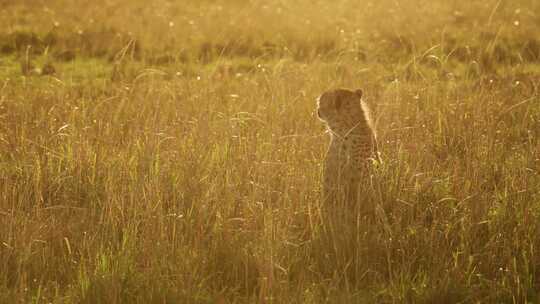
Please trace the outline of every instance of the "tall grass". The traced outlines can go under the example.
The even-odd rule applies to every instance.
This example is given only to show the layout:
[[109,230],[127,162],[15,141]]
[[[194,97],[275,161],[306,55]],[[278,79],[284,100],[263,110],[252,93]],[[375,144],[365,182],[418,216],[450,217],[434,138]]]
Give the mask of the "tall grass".
[[[0,302],[5,303],[442,303],[534,303],[540,300],[540,105],[538,96],[540,63],[538,4],[534,1],[333,1],[264,2],[260,1],[200,1],[196,3],[101,1],[86,5],[57,0],[45,5],[37,1],[8,2],[0,12],[0,51],[0,235]],[[328,139],[314,112],[316,97],[325,89],[340,87],[362,88],[375,113],[384,163],[374,168],[363,184],[360,203],[323,206],[320,197],[321,166]],[[56,66],[53,76],[38,76],[45,63]],[[22,75],[21,66],[31,61],[37,70]]]

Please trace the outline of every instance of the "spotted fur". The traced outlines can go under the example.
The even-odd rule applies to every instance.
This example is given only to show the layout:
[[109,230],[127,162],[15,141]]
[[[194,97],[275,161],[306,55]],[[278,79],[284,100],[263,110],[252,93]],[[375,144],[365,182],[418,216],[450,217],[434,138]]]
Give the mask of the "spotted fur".
[[325,197],[336,196],[337,192],[349,198],[353,191],[357,186],[372,160],[379,160],[376,137],[372,123],[368,106],[362,99],[362,90],[335,89],[323,93],[317,100],[319,118],[326,124],[330,139],[330,145],[325,160],[323,175],[323,192]]

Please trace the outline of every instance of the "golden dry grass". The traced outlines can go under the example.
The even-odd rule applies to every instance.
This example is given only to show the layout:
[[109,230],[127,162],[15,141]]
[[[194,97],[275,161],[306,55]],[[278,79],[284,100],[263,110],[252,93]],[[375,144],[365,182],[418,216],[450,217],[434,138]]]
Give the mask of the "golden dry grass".
[[[535,1],[352,1],[249,1],[245,0],[165,1],[94,1],[84,5],[62,0],[44,1],[3,1],[0,18],[0,303],[535,303],[540,301],[540,102],[538,97],[540,82],[540,4]],[[328,139],[314,112],[316,96],[324,90],[342,86],[363,89],[369,103],[374,104],[383,160],[362,187],[362,204],[334,206],[334,220],[325,220],[320,200],[320,171]]]

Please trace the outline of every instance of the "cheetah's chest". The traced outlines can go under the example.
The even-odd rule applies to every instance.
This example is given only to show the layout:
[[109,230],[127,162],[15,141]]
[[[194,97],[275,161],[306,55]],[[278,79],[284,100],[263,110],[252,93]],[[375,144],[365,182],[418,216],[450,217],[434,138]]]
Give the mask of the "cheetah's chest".
[[343,176],[353,176],[359,173],[358,171],[362,169],[363,165],[362,164],[369,155],[368,150],[362,140],[355,138],[351,138],[346,140],[342,140],[332,139],[326,158],[326,166],[329,171],[334,171],[332,175],[339,174]]

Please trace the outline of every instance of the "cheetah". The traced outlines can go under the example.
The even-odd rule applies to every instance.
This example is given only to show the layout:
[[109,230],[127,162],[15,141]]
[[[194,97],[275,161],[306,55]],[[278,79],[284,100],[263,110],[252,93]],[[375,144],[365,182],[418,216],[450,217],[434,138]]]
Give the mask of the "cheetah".
[[323,175],[323,196],[325,200],[340,197],[349,199],[354,195],[363,175],[367,170],[371,160],[380,161],[378,151],[376,137],[368,106],[362,99],[362,90],[337,89],[324,92],[317,100],[317,112],[319,119],[325,123],[330,137],[330,145],[326,154]]

